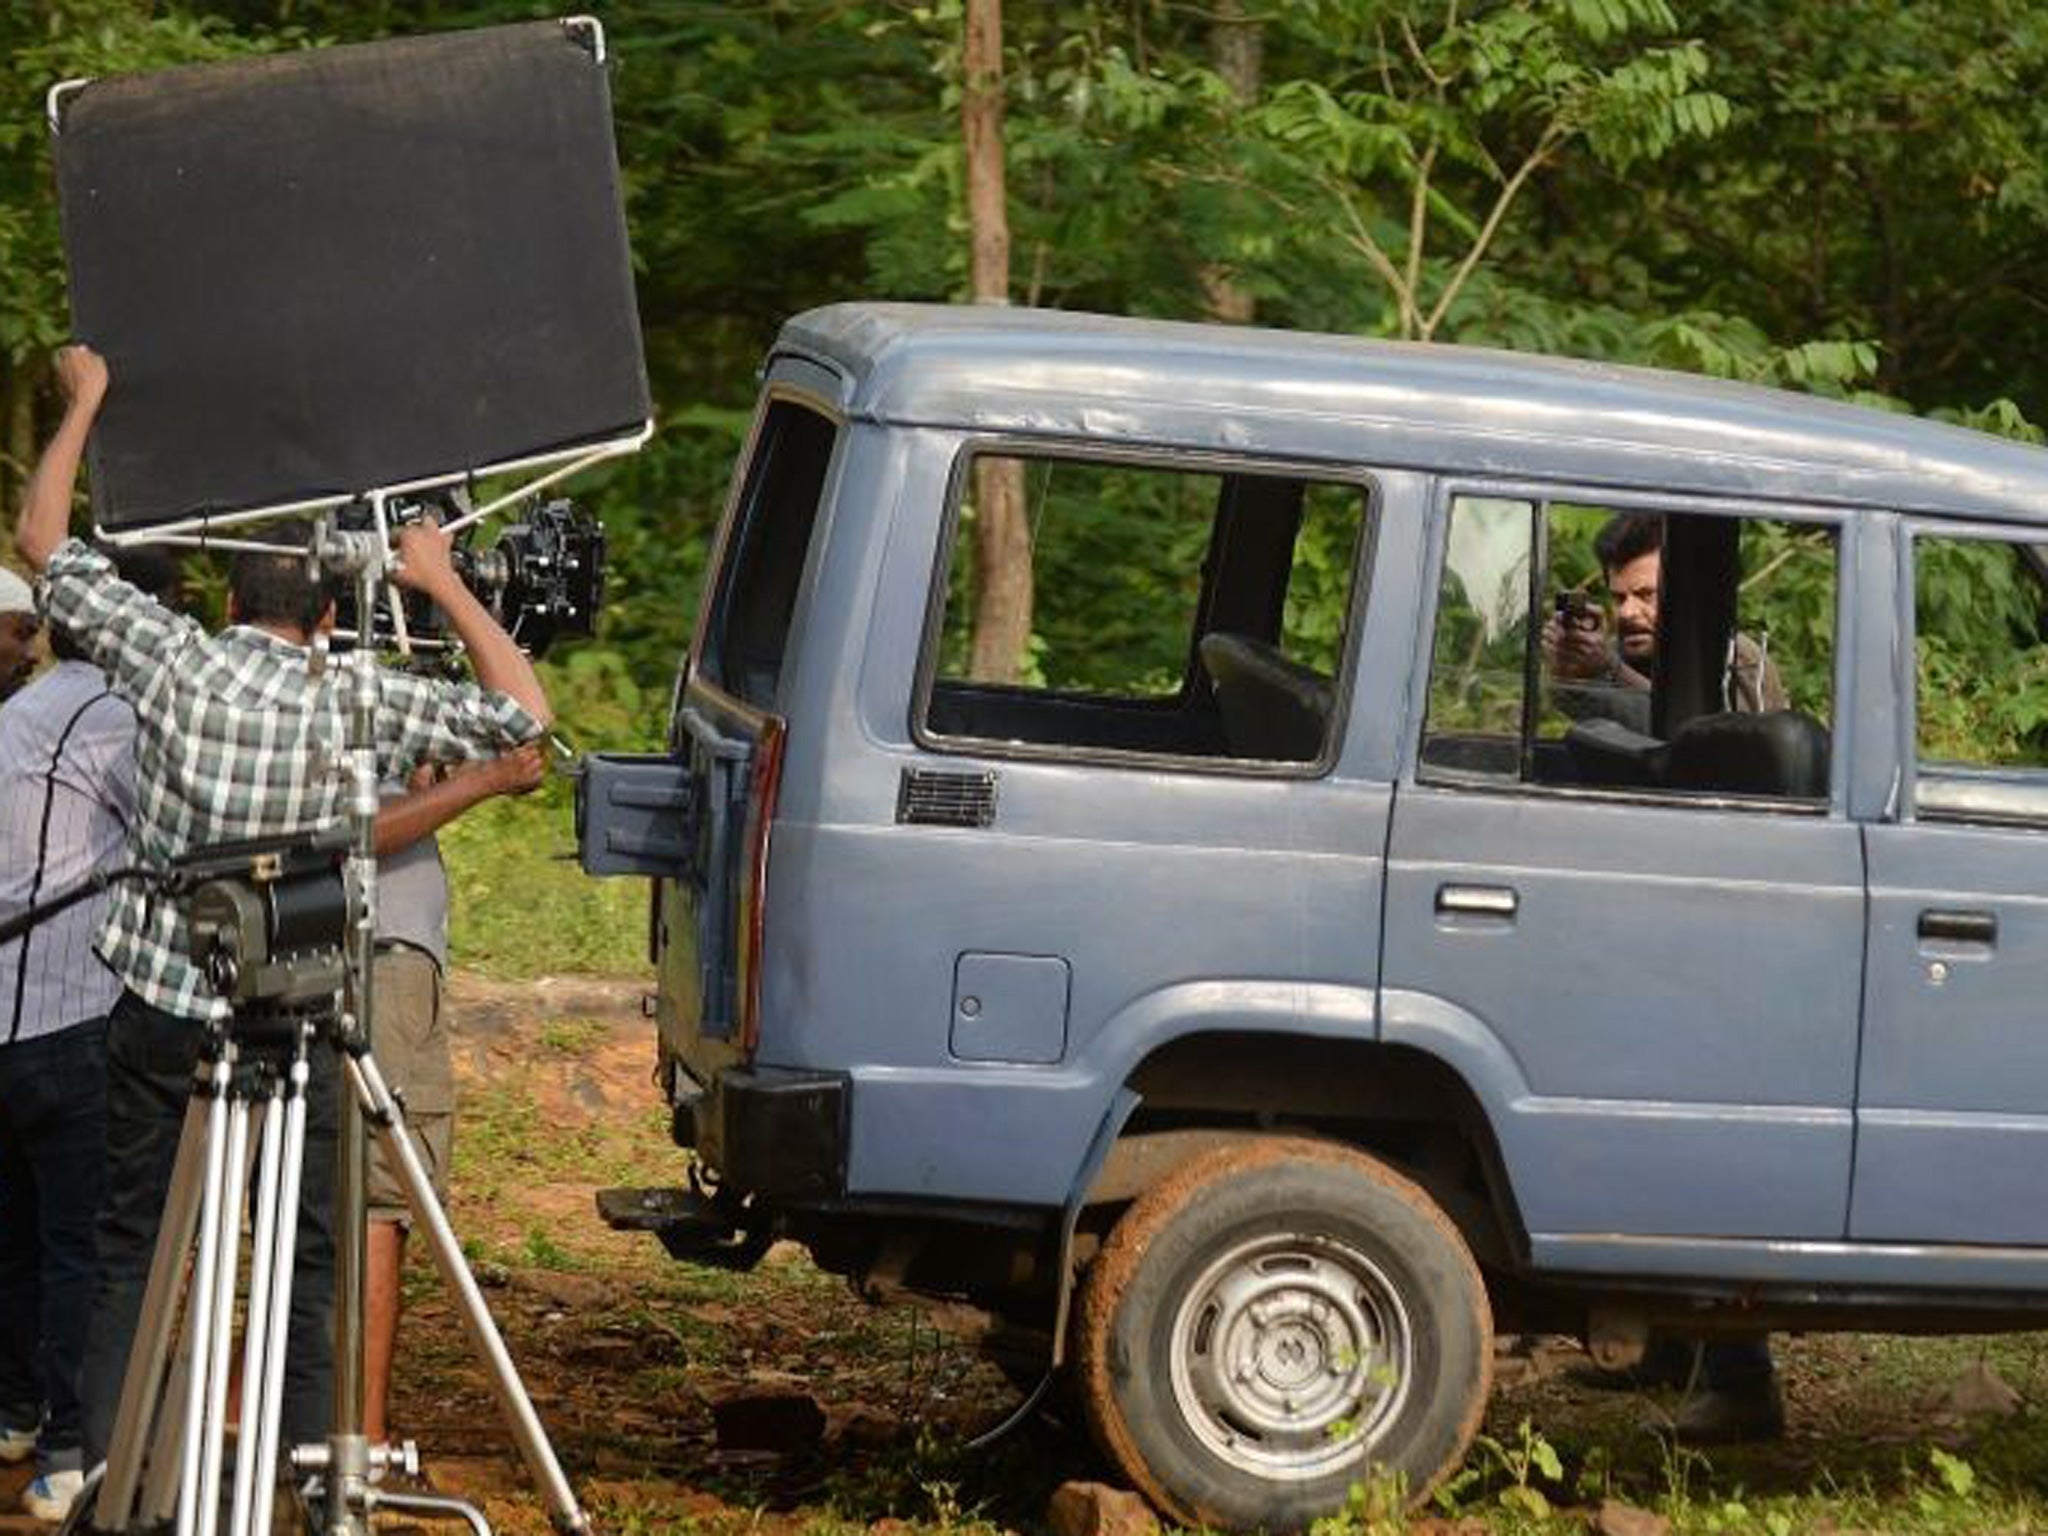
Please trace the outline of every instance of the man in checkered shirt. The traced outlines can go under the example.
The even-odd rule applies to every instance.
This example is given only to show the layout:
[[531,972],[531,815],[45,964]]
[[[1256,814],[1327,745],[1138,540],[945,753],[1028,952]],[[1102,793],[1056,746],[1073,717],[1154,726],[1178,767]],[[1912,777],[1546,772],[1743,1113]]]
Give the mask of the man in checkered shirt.
[[[160,866],[190,849],[229,840],[305,832],[341,816],[349,787],[339,765],[351,701],[351,679],[339,668],[315,677],[308,647],[333,621],[332,601],[301,555],[242,554],[231,575],[228,628],[214,636],[117,579],[106,559],[66,534],[79,460],[109,380],[104,362],[87,348],[65,348],[56,361],[68,408],[31,478],[17,533],[18,552],[43,577],[46,612],[72,634],[137,713],[137,862]],[[98,946],[125,986],[108,1020],[108,1165],[99,1225],[100,1272],[88,1337],[83,1386],[87,1465],[104,1456],[185,1110],[203,1022],[229,1012],[188,958],[184,916],[176,902],[131,885],[116,896]],[[469,653],[480,687],[383,671],[374,732],[379,780],[403,779],[417,763],[493,757],[543,735],[551,714],[532,666],[453,571],[446,534],[420,524],[399,535],[397,581],[438,604]],[[334,1151],[338,1074],[328,1051],[314,1053],[285,1401],[285,1445],[324,1438],[331,1418]]]

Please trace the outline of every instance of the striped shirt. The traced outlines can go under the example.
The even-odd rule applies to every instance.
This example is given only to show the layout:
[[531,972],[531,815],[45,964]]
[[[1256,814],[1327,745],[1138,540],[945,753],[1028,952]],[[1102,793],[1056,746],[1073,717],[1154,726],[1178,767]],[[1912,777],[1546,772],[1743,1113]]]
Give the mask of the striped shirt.
[[[131,702],[137,715],[135,851],[141,863],[159,867],[190,850],[225,841],[296,834],[329,825],[345,810],[349,784],[342,758],[353,681],[346,668],[332,667],[315,676],[310,651],[259,628],[234,625],[215,636],[119,579],[105,558],[74,538],[54,552],[45,571],[45,609],[105,671],[113,692]],[[541,734],[540,723],[511,698],[471,685],[382,670],[374,734],[379,779],[402,778],[421,761],[453,761],[498,755]],[[118,890],[99,938],[99,951],[141,1000],[185,1018],[225,1017],[228,1010],[191,962],[182,906],[137,884]]]
[[[135,717],[131,708],[110,692],[104,674],[87,663],[65,659],[0,705],[0,918],[75,890],[98,871],[119,866],[133,817]],[[119,978],[93,951],[93,937],[110,899],[103,893],[61,912],[0,949],[0,1043],[30,1039],[106,1015],[122,989]]]

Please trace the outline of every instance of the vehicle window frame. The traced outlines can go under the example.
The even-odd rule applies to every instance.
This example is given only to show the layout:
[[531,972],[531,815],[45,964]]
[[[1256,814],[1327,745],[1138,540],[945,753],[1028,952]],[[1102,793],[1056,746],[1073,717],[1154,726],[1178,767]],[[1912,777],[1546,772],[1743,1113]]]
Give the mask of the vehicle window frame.
[[[1010,434],[968,436],[956,446],[948,474],[941,525],[926,585],[926,605],[907,719],[910,739],[922,750],[943,756],[1054,762],[1256,778],[1315,779],[1330,776],[1342,755],[1351,713],[1351,696],[1373,571],[1384,492],[1374,470],[1365,465],[1066,439],[1046,439]],[[1351,596],[1323,751],[1310,762],[1180,754],[1074,744],[1020,742],[939,732],[926,724],[937,685],[952,567],[962,522],[961,515],[975,460],[983,456],[1115,466],[1222,477],[1234,473],[1296,478],[1355,489],[1361,496],[1362,526],[1351,568]],[[1064,692],[1063,697],[1110,700],[1133,708],[1184,709],[1192,661],[1178,693],[1148,699]]]
[[778,405],[794,404],[831,424],[833,439],[823,472],[809,543],[796,583],[796,594],[784,643],[784,668],[791,660],[790,639],[799,631],[822,551],[830,537],[833,492],[847,446],[851,421],[845,410],[814,391],[785,381],[770,381],[760,392],[732,473],[709,558],[706,596],[696,615],[690,648],[678,674],[671,701],[671,735],[683,698],[692,686],[711,690],[752,715],[764,717],[773,710],[741,696],[726,678],[714,678],[703,672],[707,647],[716,635],[722,650],[721,624],[728,613],[735,573],[728,573],[726,562],[741,534],[742,505],[770,417]]
[[[1418,607],[1411,695],[1416,700],[1402,745],[1402,783],[1420,788],[1492,795],[1525,796],[1684,809],[1731,810],[1832,819],[1845,816],[1851,735],[1846,702],[1853,698],[1856,609],[1854,601],[1855,531],[1859,508],[1790,503],[1573,482],[1445,476],[1439,479],[1428,510],[1431,520],[1422,597]],[[1534,502],[1540,512],[1557,503],[1612,511],[1690,514],[1826,526],[1833,530],[1836,554],[1827,795],[1818,799],[1649,790],[1640,787],[1556,784],[1431,772],[1423,760],[1436,658],[1437,626],[1452,509],[1461,498]],[[1532,553],[1539,548],[1547,528],[1532,537]],[[1524,738],[1516,743],[1518,757],[1532,744]]]
[[[1919,626],[1918,549],[1923,538],[2048,548],[2042,529],[2030,525],[1988,520],[1909,516],[1899,521],[1898,626],[1908,664],[1900,669],[1901,684],[1896,709],[1899,792],[1897,820],[1901,823],[2017,831],[2048,830],[2048,765],[2030,768],[1959,763],[1922,765],[1919,738]],[[1922,780],[1978,791],[1978,804],[1927,805]],[[2048,570],[2039,574],[2044,595],[2048,595]]]

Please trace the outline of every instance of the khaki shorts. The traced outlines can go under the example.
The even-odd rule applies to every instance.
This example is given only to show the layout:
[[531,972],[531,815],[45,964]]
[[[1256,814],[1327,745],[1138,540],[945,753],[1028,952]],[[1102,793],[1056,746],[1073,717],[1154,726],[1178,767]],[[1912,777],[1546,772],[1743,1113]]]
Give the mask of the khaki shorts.
[[[426,952],[402,944],[377,950],[373,975],[374,1001],[372,1050],[387,1082],[403,1103],[408,1131],[438,1197],[445,1199],[445,1183],[451,1158],[454,1103],[452,1061],[441,1005],[441,980],[438,967]],[[410,1226],[411,1214],[395,1169],[389,1166],[380,1144],[371,1141],[366,1175],[369,1219]]]

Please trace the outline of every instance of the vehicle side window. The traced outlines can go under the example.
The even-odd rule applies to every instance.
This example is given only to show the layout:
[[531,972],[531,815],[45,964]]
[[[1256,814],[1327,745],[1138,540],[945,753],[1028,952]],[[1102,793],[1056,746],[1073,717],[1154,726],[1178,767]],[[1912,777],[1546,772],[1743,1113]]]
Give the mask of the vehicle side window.
[[838,428],[832,420],[793,400],[771,399],[761,420],[746,468],[713,595],[703,646],[695,664],[700,676],[762,710],[774,707],[802,575],[814,533]]
[[1759,518],[1615,508],[1572,499],[1547,501],[1464,496],[1452,503],[1438,604],[1421,769],[1426,779],[1822,802],[1827,798],[1835,647],[1836,539],[1831,526]]
[[2048,822],[2048,584],[2044,580],[2043,552],[2032,546],[1990,538],[1922,535],[1914,540],[1917,808],[1923,815],[1977,820]]
[[[921,730],[939,741],[1196,758],[1314,764],[1330,755],[1345,638],[1355,621],[1353,595],[1370,494],[1363,485],[1296,476],[1078,459],[982,454],[962,476]],[[1032,546],[1031,637],[1019,676],[1007,679],[980,676],[973,648],[979,488],[994,474],[1021,484]]]

